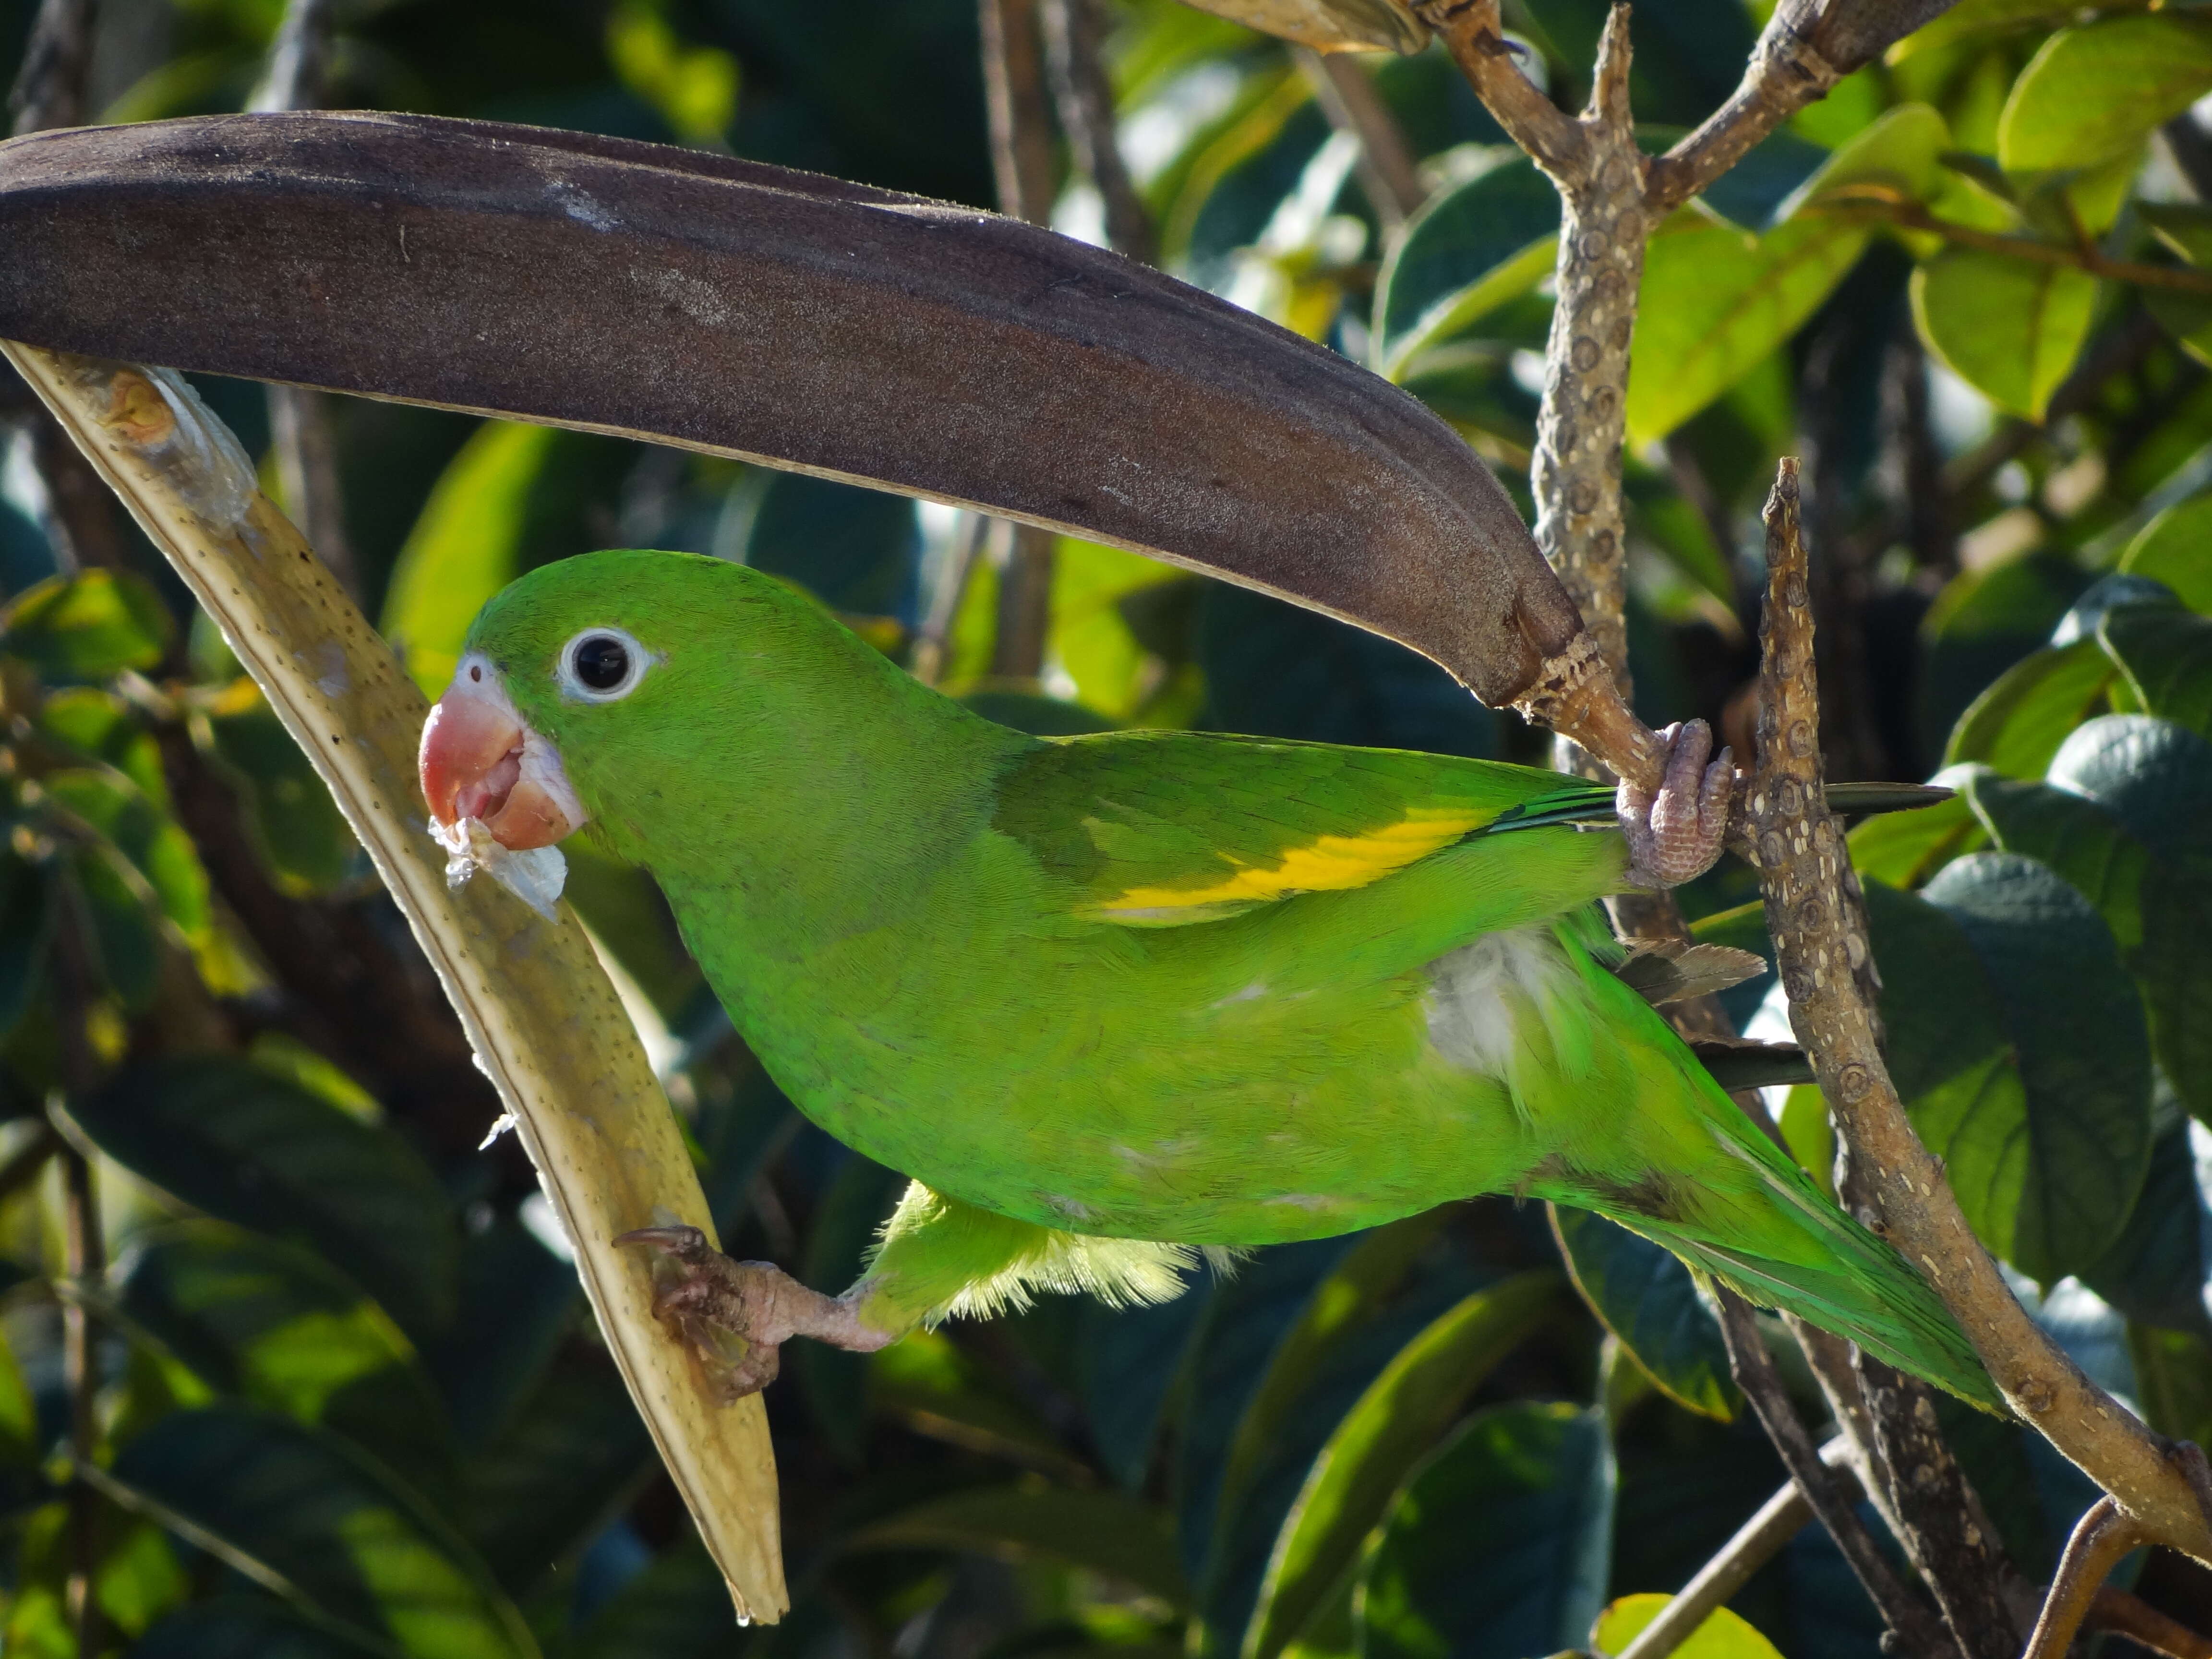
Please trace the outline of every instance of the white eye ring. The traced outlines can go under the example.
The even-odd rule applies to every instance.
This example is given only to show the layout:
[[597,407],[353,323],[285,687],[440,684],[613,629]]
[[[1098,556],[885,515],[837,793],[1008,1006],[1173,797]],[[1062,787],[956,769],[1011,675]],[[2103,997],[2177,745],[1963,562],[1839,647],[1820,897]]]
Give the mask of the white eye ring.
[[586,702],[606,703],[622,700],[635,690],[656,658],[627,631],[610,625],[594,625],[579,632],[562,647],[556,676],[563,694]]

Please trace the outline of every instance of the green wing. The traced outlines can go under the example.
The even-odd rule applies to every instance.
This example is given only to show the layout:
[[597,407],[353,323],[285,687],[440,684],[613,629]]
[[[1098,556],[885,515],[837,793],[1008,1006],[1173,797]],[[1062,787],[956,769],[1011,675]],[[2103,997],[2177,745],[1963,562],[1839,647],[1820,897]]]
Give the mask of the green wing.
[[994,827],[1024,845],[1064,893],[1072,915],[1132,927],[1170,927],[1218,920],[1303,893],[1359,889],[1474,836],[1569,819],[1613,820],[1611,790],[1552,773],[1498,762],[1179,732],[1107,733],[1056,741],[1020,754],[1000,777]]

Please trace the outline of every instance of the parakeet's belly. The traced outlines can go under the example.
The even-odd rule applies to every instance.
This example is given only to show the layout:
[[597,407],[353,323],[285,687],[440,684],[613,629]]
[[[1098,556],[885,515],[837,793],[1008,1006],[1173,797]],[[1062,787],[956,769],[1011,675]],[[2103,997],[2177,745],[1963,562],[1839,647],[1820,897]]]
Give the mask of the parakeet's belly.
[[[799,964],[709,965],[718,992],[770,1073],[810,1118],[858,1151],[953,1197],[1026,1220],[1079,1232],[1202,1243],[1253,1244],[1334,1234],[1511,1183],[1540,1155],[1496,1065],[1508,1016],[1455,980],[1450,962],[1365,982],[1332,976],[1327,964],[1284,957],[1265,930],[1065,927],[1042,932],[983,907],[921,939],[911,926],[846,940]],[[1531,948],[1556,950],[1540,927]]]

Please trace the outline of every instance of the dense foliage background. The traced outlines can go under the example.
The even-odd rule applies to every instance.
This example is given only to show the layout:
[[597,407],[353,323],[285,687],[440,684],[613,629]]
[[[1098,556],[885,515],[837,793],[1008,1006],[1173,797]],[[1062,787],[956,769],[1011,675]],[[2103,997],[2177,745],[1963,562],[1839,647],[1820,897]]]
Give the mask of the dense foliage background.
[[[150,1655],[973,1656],[1534,1656],[1582,1644],[1613,1597],[1674,1589],[1783,1480],[1734,1390],[1712,1318],[1674,1260],[1600,1221],[1490,1198],[1347,1238],[1273,1249],[1162,1308],[1117,1313],[1074,1300],[913,1337],[871,1359],[796,1345],[771,1393],[795,1607],[781,1627],[742,1633],[586,1316],[559,1236],[513,1138],[479,1146],[498,1109],[411,944],[313,774],[157,557],[105,502],[48,494],[42,436],[16,389],[1,452],[0,849],[0,1501],[7,1653],[70,1653],[64,1304],[95,1321],[95,1587],[110,1648]],[[1952,804],[1860,828],[1895,1073],[1975,1224],[2081,1362],[2168,1433],[2212,1438],[2206,1194],[2212,1157],[2212,444],[2211,166],[2186,107],[2212,89],[2212,20],[2190,9],[1968,0],[1779,131],[1653,242],[1630,397],[1633,665],[1648,719],[1704,714],[1747,749],[1759,507],[1779,453],[1807,456],[1832,775],[1955,781]],[[333,406],[353,580],[428,690],[440,690],[477,605],[522,569],[609,544],[708,550],[788,576],[902,659],[946,617],[945,684],[1040,732],[1169,724],[1537,760],[1543,741],[1395,647],[1279,603],[1086,544],[1057,548],[1042,676],[993,680],[997,573],[957,515],[833,484],[580,434],[353,402]],[[1419,164],[1426,204],[1389,235],[1299,62],[1279,44],[1165,0],[1115,0],[1109,44],[1126,152],[1170,268],[1370,364],[1426,398],[1525,495],[1557,204],[1438,53],[1364,62]],[[992,199],[974,12],[966,0],[368,0],[343,8],[331,103],[507,118],[688,143],[988,205]],[[850,1279],[899,1182],[801,1122],[735,1038],[641,876],[576,853],[570,892],[617,969],[689,1129],[726,1243],[835,1291]],[[91,102],[113,122],[240,107],[280,15],[276,0],[106,0]],[[1871,1656],[1879,1626],[1831,1544],[1809,1527],[1738,1596],[1730,1654]],[[1732,0],[1640,0],[1636,106],[1660,144],[1727,95],[1759,21]],[[2017,1565],[2039,1582],[2093,1490],[2034,1435],[1960,1411],[1949,1426]],[[1508,9],[1535,74],[1578,100],[1603,12],[1597,0],[1529,0]],[[1702,936],[1765,951],[1749,873],[1727,865],[1683,894]],[[106,1270],[64,1277],[63,1144],[92,1152]],[[2212,1629],[2212,1577],[2166,1556],[2130,1568],[2145,1598]],[[270,442],[260,387],[200,383],[254,453]],[[1782,1103],[1793,1147],[1826,1173],[1825,1115],[1807,1089]],[[0,67],[15,64],[31,9],[0,0]],[[1073,183],[1057,222],[1097,235],[1099,198]],[[1761,981],[1729,1000],[1772,1028]]]

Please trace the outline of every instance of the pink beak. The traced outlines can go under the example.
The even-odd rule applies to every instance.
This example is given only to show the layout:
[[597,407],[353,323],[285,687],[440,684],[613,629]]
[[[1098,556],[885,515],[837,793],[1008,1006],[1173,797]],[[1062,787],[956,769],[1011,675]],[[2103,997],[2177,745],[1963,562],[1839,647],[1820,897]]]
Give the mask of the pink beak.
[[418,756],[422,788],[434,818],[446,827],[469,817],[482,820],[495,842],[514,852],[550,846],[577,829],[581,817],[555,763],[550,780],[543,762],[527,767],[532,735],[517,716],[493,672],[479,660],[465,660],[453,684],[432,709],[424,728]]

